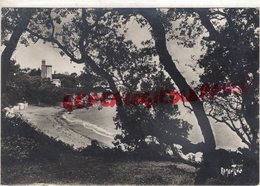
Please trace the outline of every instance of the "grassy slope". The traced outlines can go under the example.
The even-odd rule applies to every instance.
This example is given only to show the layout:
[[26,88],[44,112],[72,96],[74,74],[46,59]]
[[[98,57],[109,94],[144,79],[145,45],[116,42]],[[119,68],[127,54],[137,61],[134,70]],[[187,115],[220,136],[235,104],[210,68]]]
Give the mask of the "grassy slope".
[[39,183],[72,184],[193,184],[195,173],[178,168],[175,163],[168,161],[154,161],[126,160],[126,158],[119,158],[121,159],[112,158],[113,160],[102,157],[98,157],[94,155],[85,155],[82,153],[73,151],[69,146],[50,138],[43,134],[34,130],[33,128],[18,118],[12,120],[3,118],[2,117],[1,160],[2,167],[1,172],[1,184],[26,184]]

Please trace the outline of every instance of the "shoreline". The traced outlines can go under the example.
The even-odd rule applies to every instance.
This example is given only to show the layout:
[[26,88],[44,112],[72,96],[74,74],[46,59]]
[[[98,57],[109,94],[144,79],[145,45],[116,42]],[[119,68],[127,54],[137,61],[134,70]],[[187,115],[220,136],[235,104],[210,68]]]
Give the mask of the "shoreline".
[[73,149],[78,150],[86,147],[90,145],[92,140],[96,140],[103,146],[108,147],[112,147],[113,135],[112,137],[110,133],[99,127],[86,121],[78,119],[76,120],[67,116],[66,110],[60,107],[42,107],[34,106],[30,105],[27,109],[18,111],[21,118],[29,124],[35,128],[35,130],[42,132],[48,136],[53,138],[58,141],[61,141],[73,147]]

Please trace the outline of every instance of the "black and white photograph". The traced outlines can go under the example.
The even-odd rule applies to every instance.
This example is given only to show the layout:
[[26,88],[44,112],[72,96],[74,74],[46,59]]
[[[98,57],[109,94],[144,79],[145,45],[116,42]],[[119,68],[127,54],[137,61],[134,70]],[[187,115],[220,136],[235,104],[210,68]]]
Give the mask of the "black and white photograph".
[[30,7],[15,7],[10,6],[1,6],[1,185],[29,185],[33,184],[76,185],[259,185],[259,7],[133,7],[52,7],[48,6]]

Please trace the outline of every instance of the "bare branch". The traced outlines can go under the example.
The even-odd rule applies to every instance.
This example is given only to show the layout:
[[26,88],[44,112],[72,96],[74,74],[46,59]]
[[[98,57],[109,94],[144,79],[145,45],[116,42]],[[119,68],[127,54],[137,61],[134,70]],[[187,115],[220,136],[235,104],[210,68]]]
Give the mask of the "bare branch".
[[59,49],[60,49],[74,62],[80,64],[80,63],[84,63],[85,62],[81,59],[78,59],[71,53],[56,39],[52,37],[45,37],[30,30],[31,29],[26,28],[26,31],[30,33],[32,35],[39,38],[39,39],[43,39],[41,40],[52,43],[57,45]]

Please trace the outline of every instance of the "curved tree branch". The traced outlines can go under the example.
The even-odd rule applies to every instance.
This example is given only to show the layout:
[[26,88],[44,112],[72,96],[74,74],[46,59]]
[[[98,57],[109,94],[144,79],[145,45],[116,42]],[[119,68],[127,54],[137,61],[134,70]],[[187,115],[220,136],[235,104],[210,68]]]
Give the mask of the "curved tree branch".
[[[192,90],[190,86],[188,84],[185,79],[181,74],[174,63],[167,49],[166,42],[166,35],[164,27],[156,10],[154,9],[140,9],[139,12],[148,22],[152,28],[152,32],[155,42],[155,46],[159,56],[160,61],[163,65],[165,69],[181,91],[187,91]],[[211,128],[211,126],[204,109],[203,104],[199,99],[195,92],[193,92],[195,101],[191,101],[190,103],[193,109],[194,113],[196,117],[204,138],[206,148],[204,148],[205,152],[210,151],[214,151],[216,146],[214,137],[213,132]]]
[[21,36],[27,27],[29,23],[34,12],[34,10],[32,9],[22,9],[18,11],[22,14],[20,16],[20,20],[18,23],[15,27],[13,32],[1,56],[1,73],[2,89],[2,94],[5,93],[6,89],[6,83],[9,70],[10,62],[11,57],[17,46],[19,40]]

